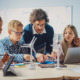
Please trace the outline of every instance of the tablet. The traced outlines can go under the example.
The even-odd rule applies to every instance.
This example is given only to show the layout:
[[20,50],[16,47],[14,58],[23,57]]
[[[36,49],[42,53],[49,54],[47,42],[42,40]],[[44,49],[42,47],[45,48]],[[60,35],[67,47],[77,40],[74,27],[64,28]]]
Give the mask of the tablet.
[[3,69],[3,75],[5,76],[9,75],[7,76],[12,75],[16,75],[14,72],[14,70],[10,68],[10,66],[14,58],[14,56],[11,56],[7,63],[5,65]]
[[77,47],[73,48],[68,48],[68,50],[65,58],[64,61],[65,64],[71,64],[76,63],[80,63],[80,47]]
[[[40,66],[42,68],[52,68],[57,67],[57,64],[38,64],[38,66]],[[62,64],[60,64],[60,67],[65,67],[63,68],[68,67],[66,65]]]

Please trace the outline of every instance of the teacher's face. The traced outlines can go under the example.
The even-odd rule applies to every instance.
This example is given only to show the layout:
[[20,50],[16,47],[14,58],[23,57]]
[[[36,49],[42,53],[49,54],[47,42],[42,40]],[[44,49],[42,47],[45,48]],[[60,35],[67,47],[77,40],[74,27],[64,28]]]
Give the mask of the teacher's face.
[[33,23],[35,31],[40,34],[43,32],[45,25],[45,19],[43,19],[39,21],[36,21]]

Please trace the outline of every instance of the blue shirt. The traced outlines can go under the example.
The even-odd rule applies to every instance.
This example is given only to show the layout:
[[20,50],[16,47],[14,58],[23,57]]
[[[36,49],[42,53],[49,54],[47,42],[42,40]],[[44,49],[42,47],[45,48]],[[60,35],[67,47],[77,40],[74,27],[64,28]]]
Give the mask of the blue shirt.
[[[21,62],[23,61],[23,58],[24,54],[28,53],[27,49],[23,47],[19,47],[24,44],[24,41],[20,40],[21,41],[17,42],[17,45],[14,45],[11,41],[9,37],[7,37],[1,40],[0,41],[0,54],[5,54],[6,51],[10,56],[15,56],[15,57],[14,61]],[[1,59],[1,55],[0,57]]]
[[[46,43],[46,47],[44,51],[46,53],[42,53],[45,54],[53,52],[52,51],[52,47],[51,46],[53,43],[54,31],[52,27],[48,24],[45,25],[45,27],[46,33],[40,34],[33,34],[33,28],[32,30],[33,25],[32,24],[28,24],[24,29],[24,33],[22,38],[25,42],[26,44],[30,43],[34,35],[37,39],[35,43],[34,42],[34,47],[37,53],[41,53],[42,48],[43,49],[45,48],[43,48]],[[43,46],[43,44],[44,44],[44,45]]]

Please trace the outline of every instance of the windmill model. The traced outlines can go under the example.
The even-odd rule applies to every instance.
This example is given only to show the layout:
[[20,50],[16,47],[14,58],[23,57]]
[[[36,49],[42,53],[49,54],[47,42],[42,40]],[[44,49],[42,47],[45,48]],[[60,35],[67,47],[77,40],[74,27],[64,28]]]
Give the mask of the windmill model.
[[[61,69],[59,61],[60,62],[59,58],[60,56],[59,50],[60,48],[60,44],[58,44],[57,46],[56,44],[57,54],[57,67],[55,68],[60,69]],[[50,46],[54,47],[54,43],[53,45]]]
[[59,58],[60,56],[60,52],[63,56],[64,54],[62,50],[62,48],[59,42],[59,44],[56,43],[59,41],[60,36],[58,34],[57,38],[57,42],[52,45],[51,46],[56,48],[57,50],[57,67],[55,68],[59,69],[63,69],[60,67],[60,63],[58,62],[60,62]]
[[20,47],[25,47],[30,48],[30,60],[29,69],[35,69],[35,67],[33,63],[32,56],[32,52],[33,50],[35,54],[36,52],[34,48],[34,44],[37,38],[34,37],[36,36],[34,36],[31,42],[29,43],[31,44],[25,44],[22,46]]
[[[57,67],[55,68],[59,69],[63,69],[60,67],[60,59],[59,61],[60,54],[60,50],[62,50],[61,47],[61,45],[59,43],[57,46]],[[62,52],[63,51],[61,51],[61,52]]]

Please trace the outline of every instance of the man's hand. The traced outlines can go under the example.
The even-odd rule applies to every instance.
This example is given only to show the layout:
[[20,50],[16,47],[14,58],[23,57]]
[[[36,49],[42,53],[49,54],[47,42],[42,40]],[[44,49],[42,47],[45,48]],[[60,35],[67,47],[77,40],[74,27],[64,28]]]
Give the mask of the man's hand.
[[53,58],[51,54],[46,54],[45,57],[47,59],[51,58],[52,59]]
[[[30,61],[30,55],[29,54],[25,54],[24,57],[25,60]],[[34,57],[32,55],[32,60],[34,60]]]
[[45,62],[46,60],[46,56],[44,54],[38,53],[36,54],[37,60],[37,61],[41,63],[41,62]]
[[4,64],[8,61],[10,57],[6,51],[2,59],[1,60],[3,63]]

